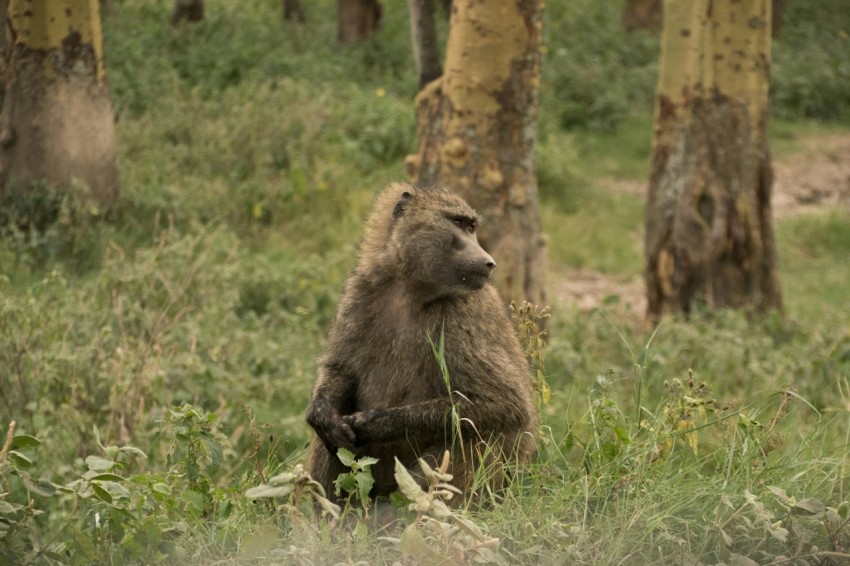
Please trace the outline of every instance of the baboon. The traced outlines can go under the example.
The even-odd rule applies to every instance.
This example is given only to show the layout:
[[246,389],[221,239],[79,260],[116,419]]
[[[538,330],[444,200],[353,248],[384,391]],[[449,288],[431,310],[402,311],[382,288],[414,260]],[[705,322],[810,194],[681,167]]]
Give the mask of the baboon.
[[[440,188],[420,188],[398,183],[390,185],[379,197],[367,224],[358,263],[346,283],[324,354],[318,360],[318,375],[306,419],[315,432],[308,458],[308,470],[334,500],[334,480],[346,469],[335,454],[343,446],[358,455],[379,458],[372,470],[375,483],[371,496],[387,495],[397,488],[394,476],[394,457],[415,473],[419,457],[436,466],[446,449],[452,449],[453,484],[469,496],[476,470],[484,470],[492,485],[500,484],[501,465],[508,460],[526,462],[533,453],[538,417],[530,369],[506,308],[489,278],[496,263],[477,243],[478,215],[464,200]],[[445,373],[435,353],[444,344]]]

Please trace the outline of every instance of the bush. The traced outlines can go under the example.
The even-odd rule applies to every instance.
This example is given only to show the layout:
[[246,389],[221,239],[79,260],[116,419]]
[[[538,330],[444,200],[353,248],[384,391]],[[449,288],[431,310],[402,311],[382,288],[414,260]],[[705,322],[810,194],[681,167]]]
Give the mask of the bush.
[[811,118],[822,120],[850,119],[850,61],[846,55],[850,50],[850,14],[841,0],[824,0],[810,6],[788,1],[780,36],[775,39],[774,59],[771,71],[772,106],[774,114],[792,119]]
[[601,131],[614,131],[630,112],[650,112],[652,107],[657,76],[658,38],[644,32],[624,34],[621,20],[622,2],[577,1],[547,5],[545,36],[546,54],[543,61],[543,83],[541,96],[542,114],[550,116],[564,129],[580,128]]

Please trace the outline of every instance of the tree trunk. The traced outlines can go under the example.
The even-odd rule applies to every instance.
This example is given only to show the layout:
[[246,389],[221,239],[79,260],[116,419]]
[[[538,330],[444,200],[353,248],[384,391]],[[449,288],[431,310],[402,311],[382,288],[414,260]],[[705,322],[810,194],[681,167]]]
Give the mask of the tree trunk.
[[770,199],[773,177],[767,136],[771,14],[770,0],[666,0],[646,226],[646,273],[649,315],[655,318],[669,312],[688,312],[695,306],[767,309],[781,307]]
[[306,22],[306,13],[303,6],[299,0],[282,0],[282,4],[284,20],[289,21],[296,21],[302,23]]
[[113,203],[118,191],[118,174],[116,162],[116,143],[112,112],[106,81],[98,0],[55,0],[48,2],[11,0],[4,15],[5,89],[0,117],[0,203],[26,199],[32,183],[43,181],[62,190],[68,189],[75,178],[87,186],[89,193],[85,200],[93,206],[106,209]]
[[198,22],[203,20],[204,16],[204,0],[175,0],[175,4],[171,16],[171,24],[176,27],[184,18],[190,22]]
[[434,0],[409,0],[411,35],[414,57],[419,79],[420,89],[442,74],[442,68],[437,33],[434,16]]
[[660,31],[662,22],[662,0],[627,0],[623,13],[623,25],[627,31],[632,31],[638,29],[643,29],[656,34]]
[[437,184],[456,191],[485,217],[479,235],[482,244],[498,262],[493,278],[507,301],[527,300],[538,305],[545,305],[545,240],[542,236],[537,187],[534,171],[543,2],[539,0],[455,0],[451,19],[444,75],[426,86],[417,97],[418,153],[407,158],[408,169],[415,183],[422,185]]
[[780,37],[785,9],[787,5],[787,0],[773,0],[772,5],[773,12],[772,13],[772,37],[776,39]]
[[[623,21],[626,31],[632,31],[636,29],[643,29],[657,34],[661,29],[662,21],[662,0],[627,0],[623,13]],[[787,4],[787,0],[772,0],[772,23],[771,28],[774,39],[780,36],[783,16]]]
[[338,0],[338,40],[340,44],[346,44],[365,39],[378,28],[382,13],[382,7],[378,0]]

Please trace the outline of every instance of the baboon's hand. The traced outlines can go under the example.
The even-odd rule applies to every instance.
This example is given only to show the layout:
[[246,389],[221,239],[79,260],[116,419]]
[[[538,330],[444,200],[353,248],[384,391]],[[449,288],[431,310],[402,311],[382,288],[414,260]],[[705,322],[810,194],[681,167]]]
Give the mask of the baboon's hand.
[[333,409],[326,400],[316,398],[312,404],[307,418],[308,422],[332,454],[340,447],[353,450],[358,440],[352,428],[337,411]]
[[379,412],[378,410],[356,412],[342,417],[343,421],[348,425],[359,442],[362,444],[369,441],[369,426]]

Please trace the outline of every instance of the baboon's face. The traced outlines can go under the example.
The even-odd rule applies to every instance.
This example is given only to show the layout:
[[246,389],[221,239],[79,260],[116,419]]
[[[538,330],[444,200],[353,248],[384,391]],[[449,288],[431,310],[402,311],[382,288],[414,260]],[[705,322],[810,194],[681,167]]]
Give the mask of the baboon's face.
[[464,294],[483,288],[496,265],[494,259],[482,248],[477,239],[478,216],[460,199],[436,205],[430,203],[419,210],[410,209],[399,231],[402,260],[410,277],[432,288],[439,295]]

